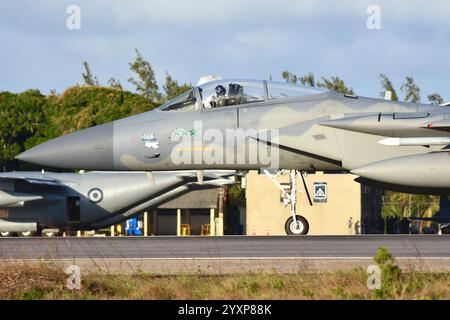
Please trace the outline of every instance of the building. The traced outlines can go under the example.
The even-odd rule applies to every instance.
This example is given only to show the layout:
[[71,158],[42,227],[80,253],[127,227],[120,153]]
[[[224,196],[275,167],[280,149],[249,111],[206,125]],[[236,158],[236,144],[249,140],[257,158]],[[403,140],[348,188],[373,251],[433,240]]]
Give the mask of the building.
[[[290,206],[283,203],[281,191],[271,179],[265,174],[260,174],[256,171],[250,171],[245,178],[245,202],[231,205],[228,194],[228,187],[219,187],[204,185],[192,185],[187,192],[172,199],[145,214],[141,220],[143,228],[143,235],[176,235],[180,236],[199,235],[210,236],[235,235],[240,234],[252,236],[269,235],[286,235],[285,226],[287,219],[291,217]],[[325,174],[318,172],[314,174],[307,174],[305,180],[312,202],[312,206],[310,205],[301,179],[297,175],[297,214],[306,218],[309,224],[309,230],[308,235],[352,235],[364,233],[383,233],[381,214],[381,202],[382,191],[354,182],[356,176],[349,174]],[[276,181],[288,191],[291,186],[288,172],[276,177]]]
[[[309,224],[309,235],[352,235],[362,233],[364,228],[362,224],[370,215],[377,214],[372,211],[380,209],[373,204],[374,210],[362,210],[368,206],[364,199],[364,194],[367,190],[362,188],[361,184],[354,181],[356,176],[349,174],[325,174],[319,172],[306,175],[305,181],[310,194],[313,206],[310,205],[301,179],[297,176],[297,214],[306,218]],[[285,235],[285,223],[291,215],[289,206],[283,204],[280,190],[272,180],[264,174],[260,174],[256,171],[250,171],[246,178],[246,235]],[[289,175],[285,174],[275,178],[282,186],[289,188]],[[381,195],[379,201],[381,202]]]
[[151,225],[149,229],[151,234],[158,235],[216,235],[220,236],[224,234],[224,220],[226,196],[226,187],[215,187],[204,185],[193,185],[188,192],[158,206],[158,208],[152,211],[148,220]]

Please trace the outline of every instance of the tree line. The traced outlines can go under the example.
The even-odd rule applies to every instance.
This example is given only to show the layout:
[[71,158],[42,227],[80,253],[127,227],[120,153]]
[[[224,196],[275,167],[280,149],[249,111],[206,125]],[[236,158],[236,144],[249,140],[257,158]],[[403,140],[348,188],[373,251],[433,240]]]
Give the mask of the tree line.
[[[170,74],[166,71],[165,78],[165,83],[163,86],[163,92],[161,92],[155,77],[155,73],[149,61],[144,58],[139,50],[135,48],[136,57],[134,61],[129,63],[129,68],[135,75],[126,80],[133,85],[137,94],[154,103],[161,103],[172,99],[192,88],[192,84],[186,83],[180,84],[178,80],[174,80]],[[102,86],[98,78],[94,76],[87,61],[83,61],[83,66],[84,70],[82,76],[85,85],[90,86]],[[122,90],[124,89],[120,81],[112,77],[107,82],[107,87]]]
[[[316,81],[314,74],[310,72],[304,75],[296,75],[288,70],[282,71],[282,77],[285,81],[290,83],[313,87],[320,87],[324,88],[345,94],[355,94],[353,88],[347,86],[343,80],[337,76],[333,76],[328,79],[322,76],[321,81]],[[405,82],[400,86],[400,90],[404,95],[404,102],[421,103],[421,91],[419,87],[415,82],[413,76],[405,76]],[[386,90],[391,93],[390,100],[398,101],[399,97],[397,91],[389,78],[384,74],[380,74],[380,83],[383,90],[380,93],[380,97],[385,97]],[[428,101],[432,104],[443,104],[444,100],[439,93],[435,92],[427,95]]]

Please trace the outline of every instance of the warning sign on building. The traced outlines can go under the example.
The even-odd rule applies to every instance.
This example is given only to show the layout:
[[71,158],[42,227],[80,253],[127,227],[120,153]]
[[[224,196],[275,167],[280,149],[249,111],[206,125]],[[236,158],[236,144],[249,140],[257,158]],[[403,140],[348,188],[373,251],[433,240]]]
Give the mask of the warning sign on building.
[[322,203],[327,202],[327,183],[325,182],[315,182],[314,185],[314,198],[313,196],[314,202],[317,202]]

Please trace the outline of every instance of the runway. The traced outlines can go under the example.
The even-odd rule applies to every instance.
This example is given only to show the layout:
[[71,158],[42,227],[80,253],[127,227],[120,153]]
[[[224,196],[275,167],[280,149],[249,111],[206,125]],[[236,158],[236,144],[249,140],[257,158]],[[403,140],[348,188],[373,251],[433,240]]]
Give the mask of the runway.
[[438,235],[365,235],[363,236],[319,236],[297,237],[278,237],[274,236],[264,237],[237,236],[211,237],[126,237],[78,238],[74,237],[60,238],[0,238],[0,259],[42,259],[104,258],[234,258],[263,257],[267,258],[286,257],[373,257],[380,246],[386,246],[395,257],[450,257],[450,236]]
[[133,269],[140,268],[158,273],[171,272],[191,272],[197,268],[204,271],[211,267],[215,272],[219,269],[220,273],[273,269],[279,269],[284,272],[293,272],[308,265],[319,270],[336,269],[370,264],[378,248],[383,245],[388,248],[393,256],[406,265],[417,266],[439,270],[450,270],[450,236],[444,235],[364,235],[354,236],[259,237],[241,236],[209,237],[127,237],[78,238],[74,237],[60,238],[0,238],[0,262],[21,261],[61,261],[87,265],[92,264],[96,267],[118,270],[125,267]]

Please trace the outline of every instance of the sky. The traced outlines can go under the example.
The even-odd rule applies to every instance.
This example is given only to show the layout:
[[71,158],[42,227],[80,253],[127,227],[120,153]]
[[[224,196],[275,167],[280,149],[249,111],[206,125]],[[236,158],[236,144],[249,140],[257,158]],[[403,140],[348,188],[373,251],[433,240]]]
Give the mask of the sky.
[[[427,101],[426,96],[436,91],[450,101],[450,0],[425,1],[421,0],[352,0],[245,0],[128,0],[17,0],[2,2],[0,12],[0,91],[20,92],[31,88],[41,90],[45,95],[52,90],[60,92],[73,85],[82,82],[82,61],[88,61],[95,76],[105,85],[110,77],[120,80],[126,89],[134,90],[127,80],[132,75],[128,63],[134,60],[136,47],[151,64],[161,88],[166,70],[178,81],[196,84],[201,76],[212,74],[230,78],[268,79],[281,80],[281,72],[287,70],[300,75],[313,72],[317,78],[339,76],[360,95],[378,97],[381,91],[379,74],[384,73],[391,79],[398,91],[406,76],[413,76],[422,91],[422,101]],[[73,28],[74,16],[70,8],[75,5],[80,9],[79,28]],[[379,8],[379,15],[374,14],[373,7]]]

